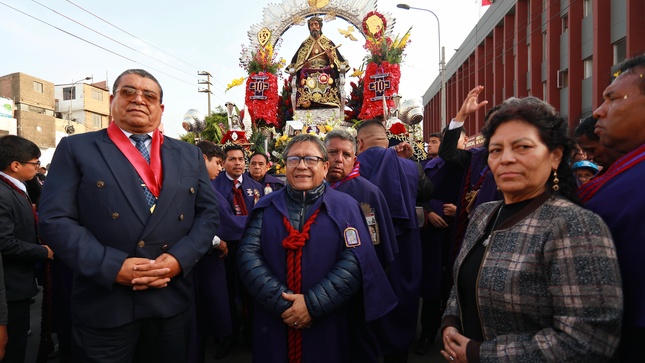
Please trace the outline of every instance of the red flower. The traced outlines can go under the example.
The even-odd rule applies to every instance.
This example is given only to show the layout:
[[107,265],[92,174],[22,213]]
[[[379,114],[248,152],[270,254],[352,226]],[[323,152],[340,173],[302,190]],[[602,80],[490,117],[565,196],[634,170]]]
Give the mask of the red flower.
[[392,134],[397,134],[395,135],[406,133],[406,129],[403,123],[397,122],[398,123],[394,123],[389,129]]
[[[279,100],[277,81],[277,76],[268,72],[252,73],[247,80],[245,101],[252,119],[256,123],[256,121],[261,119],[265,121],[266,124],[271,125],[278,126],[277,116],[278,98]],[[261,82],[268,84],[268,88],[264,89],[260,97],[256,94],[257,84],[252,89],[251,84],[252,82]],[[252,79],[257,75],[260,75],[267,78],[263,80]]]

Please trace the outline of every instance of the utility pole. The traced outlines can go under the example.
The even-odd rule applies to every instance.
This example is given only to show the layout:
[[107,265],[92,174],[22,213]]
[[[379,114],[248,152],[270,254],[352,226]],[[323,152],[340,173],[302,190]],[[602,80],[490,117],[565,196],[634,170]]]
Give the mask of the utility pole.
[[207,77],[206,81],[202,79],[198,80],[198,84],[205,84],[207,88],[198,88],[198,92],[203,93],[208,93],[208,116],[212,115],[211,114],[211,84],[210,80],[212,75],[207,71],[198,71],[198,75]]

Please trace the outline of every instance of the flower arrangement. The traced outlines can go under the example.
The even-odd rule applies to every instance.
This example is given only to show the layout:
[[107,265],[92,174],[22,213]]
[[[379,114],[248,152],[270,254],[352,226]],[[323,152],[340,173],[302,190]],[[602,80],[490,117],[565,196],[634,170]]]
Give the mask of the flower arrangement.
[[286,168],[284,164],[283,158],[283,154],[284,150],[291,139],[291,137],[286,133],[282,135],[275,138],[274,149],[271,155],[275,158],[276,164],[275,162],[276,174],[286,174]]
[[[275,48],[272,44],[259,45],[256,50],[251,52],[251,59],[247,62],[241,60],[241,66],[250,74],[262,72],[267,72],[273,74],[278,74],[278,71],[286,65],[286,61],[283,57],[277,60],[277,51],[281,44],[281,39],[276,43]],[[243,47],[242,54],[248,54],[248,50]]]
[[410,34],[412,27],[410,27],[403,37],[397,36],[394,41],[389,37],[382,36],[378,37],[373,36],[367,33],[366,41],[364,48],[370,52],[363,60],[367,63],[373,63],[380,64],[387,61],[390,64],[400,64],[404,56],[404,51],[410,40]]
[[243,84],[246,78],[247,77],[239,77],[241,78],[234,79],[228,84],[225,90],[225,92],[226,92],[232,88]]

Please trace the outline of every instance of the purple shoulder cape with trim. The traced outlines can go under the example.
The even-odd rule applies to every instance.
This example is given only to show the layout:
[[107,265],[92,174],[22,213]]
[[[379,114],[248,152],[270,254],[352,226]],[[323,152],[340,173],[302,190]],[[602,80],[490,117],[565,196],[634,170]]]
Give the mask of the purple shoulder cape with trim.
[[383,193],[386,199],[392,218],[395,219],[395,227],[400,228],[408,228],[412,229],[418,227],[416,218],[415,205],[418,186],[418,170],[414,162],[399,157],[396,152],[392,149],[377,147],[372,147],[362,152],[358,155],[357,160],[360,164],[360,174],[380,189]]
[[[346,248],[343,236],[345,229],[350,227],[358,229],[361,245],[352,249],[360,264],[363,283],[361,292],[336,311],[322,318],[315,320],[311,327],[302,331],[303,361],[316,363],[337,362],[348,362],[351,350],[356,339],[356,317],[364,316],[359,322],[375,320],[390,311],[396,305],[397,300],[379,263],[369,236],[364,217],[357,202],[349,202],[346,194],[327,188],[325,192],[315,203],[305,218],[306,220],[316,209],[321,208],[318,217],[311,227],[310,238],[303,249],[302,264],[302,290],[306,291],[312,287],[330,271],[337,262],[342,251]],[[261,199],[256,208],[263,209],[262,246],[264,261],[278,279],[286,283],[286,252],[280,243],[288,234],[283,226],[283,215],[288,217],[285,188]],[[254,313],[254,329],[253,354],[255,362],[287,362],[287,328],[280,317],[273,316],[257,306]]]
[[[645,159],[633,165],[628,169],[606,181],[585,204],[586,208],[600,215],[610,229],[615,245],[622,277],[625,309],[624,309],[623,323],[645,329],[645,275],[643,271],[643,261],[645,261],[645,223],[643,223],[645,214],[645,194],[640,186],[645,175]],[[630,162],[621,158],[612,165],[612,167],[618,163]],[[639,155],[628,155],[622,157],[627,159],[630,157],[635,158]]]
[[379,236],[380,244],[375,246],[376,252],[380,261],[382,266],[386,266],[394,260],[395,256],[399,251],[395,232],[386,199],[380,189],[363,177],[359,176],[341,183],[335,190],[346,193],[360,203],[367,203],[375,210],[375,216],[379,229]]

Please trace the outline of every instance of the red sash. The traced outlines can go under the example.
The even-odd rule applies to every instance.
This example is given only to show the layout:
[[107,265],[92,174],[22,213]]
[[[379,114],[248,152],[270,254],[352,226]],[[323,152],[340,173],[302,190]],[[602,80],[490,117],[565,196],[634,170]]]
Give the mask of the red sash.
[[360,176],[360,162],[356,161],[352,170],[348,175],[342,179],[336,182],[331,184],[330,186],[332,189],[336,189],[342,184],[347,181],[357,177]]
[[133,166],[152,194],[158,198],[162,187],[162,168],[160,147],[163,142],[163,137],[157,128],[155,129],[152,136],[152,144],[150,156],[150,164],[148,164],[141,154],[118,126],[112,121],[107,130],[108,136],[115,144]]

